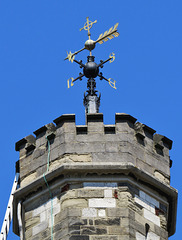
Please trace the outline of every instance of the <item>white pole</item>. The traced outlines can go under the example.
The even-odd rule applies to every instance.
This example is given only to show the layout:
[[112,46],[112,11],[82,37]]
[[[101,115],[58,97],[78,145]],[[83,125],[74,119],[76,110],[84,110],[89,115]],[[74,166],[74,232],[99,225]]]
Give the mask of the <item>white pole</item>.
[[11,220],[12,222],[13,207],[13,203],[14,195],[13,195],[15,191],[17,188],[18,183],[19,175],[20,174],[16,173],[12,188],[9,200],[6,211],[4,219],[1,230],[0,239],[1,240],[6,240],[7,238],[8,233],[10,228]]

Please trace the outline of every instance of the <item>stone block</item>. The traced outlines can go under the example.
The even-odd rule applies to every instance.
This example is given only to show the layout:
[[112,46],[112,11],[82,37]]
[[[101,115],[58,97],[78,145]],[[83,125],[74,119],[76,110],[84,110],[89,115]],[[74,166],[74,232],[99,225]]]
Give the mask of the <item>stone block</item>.
[[105,135],[102,133],[92,132],[88,134],[82,134],[82,135],[80,134],[76,136],[76,141],[79,142],[89,142],[87,143],[94,142],[104,142],[105,140]]
[[114,142],[106,142],[105,146],[106,150],[105,148],[106,152],[113,152],[118,153],[118,144]]
[[40,213],[40,222],[43,222],[47,220],[47,213],[48,212],[44,211]]
[[[55,216],[55,224],[65,221],[68,221],[68,208],[64,209],[60,209],[62,210],[57,214]],[[70,209],[72,209],[71,207]]]
[[22,168],[26,168],[26,166],[32,162],[32,154],[30,154],[30,155],[22,157],[19,162],[19,167]]
[[81,208],[68,208],[68,213],[66,214],[70,217],[81,217]]
[[84,182],[83,184],[84,188],[115,188],[117,187],[117,183],[115,182]]
[[112,189],[105,189],[104,192],[104,197],[107,198],[112,198],[113,196]]
[[60,218],[58,221],[58,219],[55,215],[54,223],[53,232],[57,232],[61,230],[68,229],[68,219],[63,219],[65,220],[60,221]]
[[145,144],[145,148],[148,150],[146,151],[153,152],[154,149],[153,136],[149,136],[146,132]]
[[168,231],[156,225],[155,224],[154,231],[155,233],[162,238],[167,239],[168,239]]
[[105,152],[105,143],[100,142],[102,143],[93,142],[95,143],[91,143],[85,146],[87,147],[85,151],[89,153],[90,152],[94,152],[92,153],[97,152]]
[[62,239],[63,238],[64,240],[66,236],[67,238],[69,231],[68,233],[68,228],[64,228],[66,229],[61,229],[61,230],[56,232],[54,236],[54,239]]
[[119,148],[119,152],[126,153],[124,152],[128,153],[132,153],[133,151],[133,146],[130,142],[124,141],[122,142],[120,142]]
[[101,225],[108,226],[112,226],[110,225],[115,226],[119,226],[120,224],[120,218],[108,218],[104,219],[96,219],[95,221],[95,225],[96,225],[103,226]]
[[68,185],[66,185],[62,188],[64,191],[64,188],[68,190],[69,187],[69,191],[66,191],[65,194],[62,195],[61,199],[62,203],[67,200],[69,200],[77,198],[76,193],[76,191],[75,190],[71,190]]
[[35,172],[33,173],[32,173],[23,179],[21,181],[21,185],[20,183],[21,187],[24,187],[29,184],[37,178],[37,173]]
[[25,225],[26,230],[27,230],[35,226],[36,224],[37,226],[40,222],[40,218],[41,217],[37,216],[36,217],[26,220]]
[[73,153],[82,154],[96,152],[105,152],[105,144],[103,143],[95,143],[97,142],[89,143],[85,143],[87,142],[83,143],[83,142],[81,143],[74,142],[70,144],[66,143],[65,146],[65,153]]
[[146,172],[152,175],[154,175],[154,171],[156,169],[152,166],[148,164],[141,159],[136,158],[136,166]]
[[91,240],[118,240],[118,237],[116,236],[91,236]]
[[[62,238],[59,239],[61,240],[70,240],[70,237],[69,236],[65,236]],[[45,239],[48,240],[50,239]]]
[[40,223],[32,228],[32,236],[36,235],[36,234],[40,233],[46,229],[47,229],[48,225],[48,223],[47,222],[44,222]]
[[139,214],[136,212],[135,213],[135,221],[138,223],[143,225],[144,227],[146,223],[150,225],[150,231],[154,231],[155,229],[155,224],[143,216]]
[[81,235],[83,236],[79,235],[73,235],[68,239],[71,240],[89,240],[89,236],[87,235]]
[[51,230],[52,229],[48,228],[47,229],[39,234],[40,235],[40,239],[45,239],[46,240],[51,239]]
[[25,229],[25,239],[29,239],[28,240],[32,239],[32,228],[28,229]]
[[[33,210],[32,215],[33,217],[39,215],[41,213],[46,211],[51,208],[51,198],[50,200],[43,204],[38,207],[37,207]],[[52,201],[52,206],[54,207],[58,204],[60,203],[57,203],[57,198],[55,197]]]
[[161,160],[163,159],[160,160],[160,158],[153,154],[149,153],[146,152],[146,163],[150,165],[154,168],[158,170],[159,170],[165,174],[169,176],[170,174],[169,164],[166,164],[165,161]]
[[136,232],[136,240],[146,240],[145,235],[142,234],[138,232]]
[[29,211],[25,212],[25,216],[24,214],[25,221],[32,218],[32,211]]
[[118,240],[136,240],[136,238],[132,238],[131,236],[127,235],[121,235],[123,236],[118,236]]
[[105,134],[104,137],[104,141],[109,142],[115,142],[118,146],[120,139],[120,134],[115,134],[117,133],[113,134]]
[[47,164],[47,156],[48,152],[47,154],[41,156],[33,160],[31,164],[29,165],[29,169],[27,169],[29,173],[34,171],[38,168],[42,166]]
[[110,198],[112,199],[108,198],[104,199],[94,198],[95,199],[90,199],[88,200],[89,204],[89,207],[102,208],[112,208],[116,207],[116,199]]
[[32,154],[26,157],[22,157],[24,158],[20,159],[19,163],[20,171],[20,180],[26,176],[26,175],[30,173],[29,170],[32,163]]
[[155,214],[155,207],[154,206],[156,205],[151,205],[150,203],[146,201],[141,198],[141,199],[136,195],[134,199],[136,203],[146,209],[154,214]]
[[[45,131],[41,133],[36,137],[36,148],[38,148],[44,145],[45,146],[47,142],[46,135],[46,131]],[[34,134],[36,132],[35,130]]]
[[126,207],[128,207],[131,201],[129,201],[133,198],[132,197],[131,193],[126,191],[127,190],[123,191],[121,190],[123,189],[119,189],[118,196],[118,201],[117,206],[119,207],[123,207],[121,208]]
[[93,225],[93,219],[88,219],[88,225]]
[[108,217],[127,217],[129,213],[128,214],[128,209],[125,207],[121,208],[109,208],[107,209],[107,213]]
[[58,160],[57,158],[55,162],[55,160],[50,163],[49,167],[49,171],[53,171],[54,169],[59,168],[62,164],[66,163],[67,164],[72,164],[72,161],[68,158],[70,157],[64,156],[60,156],[62,157],[58,157]]
[[[135,207],[134,209],[130,209],[129,207],[129,216],[128,214],[129,219],[134,220],[135,220],[135,215],[136,211]],[[132,203],[133,203],[133,202],[132,201]]]
[[131,150],[131,154],[135,155],[135,157],[144,161],[145,163],[145,148],[142,146],[138,146],[134,145]]
[[71,161],[76,162],[91,162],[92,161],[92,157],[91,154],[72,154],[74,155],[70,155],[68,156]]
[[32,157],[34,158],[32,159],[35,159],[45,154],[46,150],[46,147],[45,146],[41,146],[43,147],[36,148],[33,153]]
[[[31,240],[37,240],[41,239],[41,233],[40,233],[35,236],[34,237],[32,236]],[[29,240],[30,240],[30,239],[29,238]]]
[[77,207],[87,207],[87,200],[83,199],[69,199],[65,200],[62,204],[62,209],[68,208],[70,207],[74,207],[72,206]]
[[81,229],[81,236],[82,234],[85,235],[83,234],[92,235],[98,235],[107,234],[107,228],[105,227],[101,227],[87,226],[82,226]]
[[65,134],[64,133],[58,136],[54,136],[56,137],[53,139],[51,144],[50,145],[50,150],[52,150],[57,147],[64,143],[65,141]]
[[88,135],[94,133],[103,133],[104,135],[104,127],[103,123],[97,122],[89,122],[88,125],[88,129],[87,127],[88,131]]
[[66,143],[70,143],[75,141],[76,137],[75,133],[67,133],[64,135],[64,139]]
[[73,226],[72,226],[68,228],[69,232],[69,235],[78,234],[80,234],[80,226],[79,225],[75,225]]
[[149,232],[147,236],[147,240],[160,240],[160,237],[154,233],[153,232]]
[[136,165],[136,158],[129,153],[130,152],[122,153],[108,153],[110,152],[106,153],[106,152],[101,153],[97,152],[99,153],[94,153],[92,154],[93,160],[93,162],[105,162],[103,163],[109,162],[128,163],[134,163],[132,164]]
[[124,123],[116,123],[116,127],[115,128],[116,134],[122,133],[126,133],[133,134],[134,137],[134,130],[132,125],[134,125],[126,122],[122,122]]
[[131,116],[127,114],[121,113],[116,113],[115,117],[116,127],[116,132],[129,132],[134,133],[134,124],[136,120],[136,119]]
[[104,196],[104,191],[100,189],[96,190],[77,190],[77,196],[80,198],[94,198],[98,197],[103,198]]
[[[37,178],[38,177],[39,177],[43,175],[45,172],[46,174],[47,169],[47,165],[44,165],[36,169]],[[51,170],[50,167],[49,170]]]
[[170,177],[169,176],[167,177],[163,174],[156,170],[155,169],[154,175],[158,180],[165,183],[165,184],[169,184],[170,186]]
[[112,235],[125,235],[129,234],[129,228],[125,227],[117,226],[109,226],[108,229],[108,233]]
[[77,226],[75,225],[79,226],[83,226],[87,225],[87,219],[81,219],[77,217],[69,217],[68,220],[68,224],[69,228],[71,226]]
[[103,210],[98,210],[98,216],[101,217],[106,217],[106,211],[102,209]]
[[58,156],[63,156],[61,155],[65,154],[66,150],[66,148],[65,144],[62,144],[57,147],[55,148],[54,149],[51,153],[50,156],[51,161],[55,160]]
[[74,133],[76,136],[76,127],[74,122],[65,122],[62,127],[65,134],[66,133]]
[[85,218],[93,217],[91,218],[97,217],[97,209],[93,208],[83,208],[82,211],[82,217],[87,217]]
[[95,113],[97,114],[87,114],[87,119],[88,133],[91,132],[100,132],[104,133],[103,117],[103,114],[99,113]]
[[46,211],[47,217],[51,216],[51,211],[53,215],[53,217],[60,212],[61,208],[60,209],[60,204],[59,203],[54,206],[53,207],[52,211],[51,208]]
[[160,218],[146,209],[143,209],[143,213],[144,217],[145,218],[152,222],[158,226],[160,227]]
[[142,234],[145,235],[146,232],[145,223],[141,222],[140,223],[132,219],[129,219],[129,226]]
[[[122,142],[128,142],[132,144],[134,143],[134,135],[130,133],[126,132],[120,132],[122,133],[118,132],[116,133],[117,139],[117,141]],[[116,140],[113,139],[114,143]]]

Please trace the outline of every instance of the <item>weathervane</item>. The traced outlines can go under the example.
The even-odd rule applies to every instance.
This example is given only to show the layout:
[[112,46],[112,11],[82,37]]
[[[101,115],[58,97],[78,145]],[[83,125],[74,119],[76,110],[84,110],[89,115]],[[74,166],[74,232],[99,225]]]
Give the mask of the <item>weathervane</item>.
[[[96,41],[94,41],[90,38],[91,36],[90,29],[92,28],[93,24],[97,22],[97,19],[93,22],[89,21],[89,19],[87,16],[87,22],[85,23],[83,28],[80,28],[80,31],[84,30],[88,31],[88,37],[89,39],[85,42],[85,46],[81,49],[73,53],[69,52],[69,54],[67,51],[67,56],[65,60],[67,59],[72,62],[75,62],[80,65],[80,68],[83,68],[83,73],[79,73],[79,76],[76,78],[71,78],[67,80],[68,88],[69,88],[74,85],[74,82],[78,80],[82,80],[82,76],[88,78],[87,82],[87,86],[88,90],[84,93],[84,105],[86,109],[86,113],[95,113],[99,112],[100,100],[101,94],[98,95],[98,91],[96,89],[96,83],[94,78],[99,77],[101,81],[102,79],[106,80],[112,88],[116,89],[115,85],[116,81],[111,79],[111,78],[108,79],[103,76],[102,72],[99,72],[99,68],[103,68],[103,65],[107,62],[113,62],[115,59],[115,54],[113,53],[110,54],[108,59],[104,61],[100,59],[100,64],[96,64],[94,61],[95,56],[92,56],[92,51],[95,47],[96,43],[102,44],[104,42],[108,41],[108,40],[119,36],[119,33],[117,31],[118,23],[117,23],[107,31],[105,31],[102,35],[101,33]],[[78,61],[75,59],[75,55],[86,49],[89,50],[90,54],[87,58],[87,63],[85,64],[82,63],[82,60]]]

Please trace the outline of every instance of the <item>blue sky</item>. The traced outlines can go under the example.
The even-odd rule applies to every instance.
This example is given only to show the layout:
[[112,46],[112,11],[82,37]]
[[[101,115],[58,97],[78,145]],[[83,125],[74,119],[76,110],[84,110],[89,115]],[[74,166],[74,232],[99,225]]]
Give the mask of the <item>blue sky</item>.
[[[181,108],[182,96],[181,92],[182,86],[182,30],[181,26],[182,20],[182,2],[178,0],[103,0],[96,1],[70,0],[12,0],[6,1],[0,0],[0,73],[1,87],[0,102],[1,116],[0,120],[1,132],[0,144],[1,148],[1,171],[0,178],[1,196],[0,225],[2,223],[15,173],[15,163],[19,158],[18,153],[14,151],[15,142],[32,133],[41,126],[51,122],[62,114],[76,113],[76,124],[85,124],[83,101],[83,94],[86,89],[86,79],[76,82],[72,88],[67,89],[67,79],[71,77],[77,77],[80,71],[78,65],[64,60],[67,51],[73,52],[82,48],[87,38],[87,33],[79,30],[84,24],[88,15],[93,22],[96,18],[98,23],[93,25],[91,32],[93,40],[97,39],[99,35],[119,21],[119,30],[120,36],[101,45],[97,45],[93,52],[96,62],[107,59],[110,53],[114,52],[116,57],[115,62],[106,64],[102,70],[104,76],[116,80],[117,91],[111,88],[107,82],[97,79],[97,88],[102,94],[100,112],[104,113],[104,124],[114,124],[115,112],[124,112],[133,116],[143,123],[154,129],[160,134],[164,135],[173,140],[173,147],[170,153],[173,164],[171,171],[171,185],[179,190],[177,228],[176,234],[169,239],[181,240],[182,231],[181,225],[182,208],[181,204],[182,200],[181,171],[182,164],[181,157],[181,125],[182,117]],[[75,58],[85,62],[88,52],[84,51]],[[11,232],[8,239],[14,240],[19,239]]]

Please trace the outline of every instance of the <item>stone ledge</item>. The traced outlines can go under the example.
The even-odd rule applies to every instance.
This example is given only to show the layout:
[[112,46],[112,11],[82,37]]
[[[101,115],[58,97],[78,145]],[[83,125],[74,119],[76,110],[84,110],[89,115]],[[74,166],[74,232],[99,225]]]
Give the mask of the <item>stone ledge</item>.
[[[114,174],[118,173],[120,177],[117,180],[118,181],[122,181],[123,177],[126,182],[134,178],[133,184],[135,185],[138,183],[146,184],[156,190],[161,192],[161,194],[167,197],[169,204],[169,218],[168,222],[172,223],[168,226],[169,236],[175,233],[176,218],[177,204],[177,191],[173,188],[159,181],[152,176],[143,171],[132,164],[119,164],[111,163],[106,165],[100,164],[94,164],[66,165],[66,164],[59,167],[53,171],[46,174],[46,179],[48,183],[51,182],[50,188],[52,190],[63,184],[68,183],[90,181],[97,181],[95,177],[95,173],[99,175],[99,181],[106,181],[104,182],[112,181],[116,181],[115,178],[106,175],[107,173]],[[28,185],[24,187],[17,190],[14,195],[14,203],[13,214],[14,218],[13,223],[13,231],[18,235],[17,228],[18,225],[17,220],[17,206],[18,202],[25,199],[29,194],[29,201],[33,197],[40,197],[40,195],[48,193],[48,189],[41,189],[45,184],[43,176],[42,176],[37,179]],[[63,179],[58,180],[59,175],[63,176],[63,174],[66,174]],[[84,175],[87,173],[91,175],[88,176]],[[74,175],[74,173],[78,173],[72,177],[71,174]],[[41,188],[40,192],[36,191]],[[81,173],[84,176],[80,176]],[[113,180],[109,180],[110,177]],[[101,173],[105,174],[102,176]]]
[[57,126],[60,125],[65,122],[75,122],[75,114],[64,114],[54,120],[53,121]]
[[33,132],[36,136],[36,137],[42,133],[46,132],[47,128],[45,125],[41,127],[40,128]]
[[87,124],[90,122],[103,122],[103,113],[96,113],[94,114],[87,114],[86,118]]
[[115,123],[119,123],[125,121],[131,122],[133,125],[135,123],[137,119],[130,115],[125,113],[116,113],[115,116]]
[[171,150],[172,146],[172,142],[173,144],[172,140],[171,140],[168,138],[164,136],[159,134],[155,134],[154,137],[154,142],[155,146],[157,146],[163,148],[164,148],[165,145],[169,150]]
[[17,142],[16,142],[15,146],[15,150],[17,151],[21,151],[19,150],[24,147],[27,148],[30,146],[35,146],[36,139],[35,138],[33,135],[28,135],[28,136],[22,139]]

